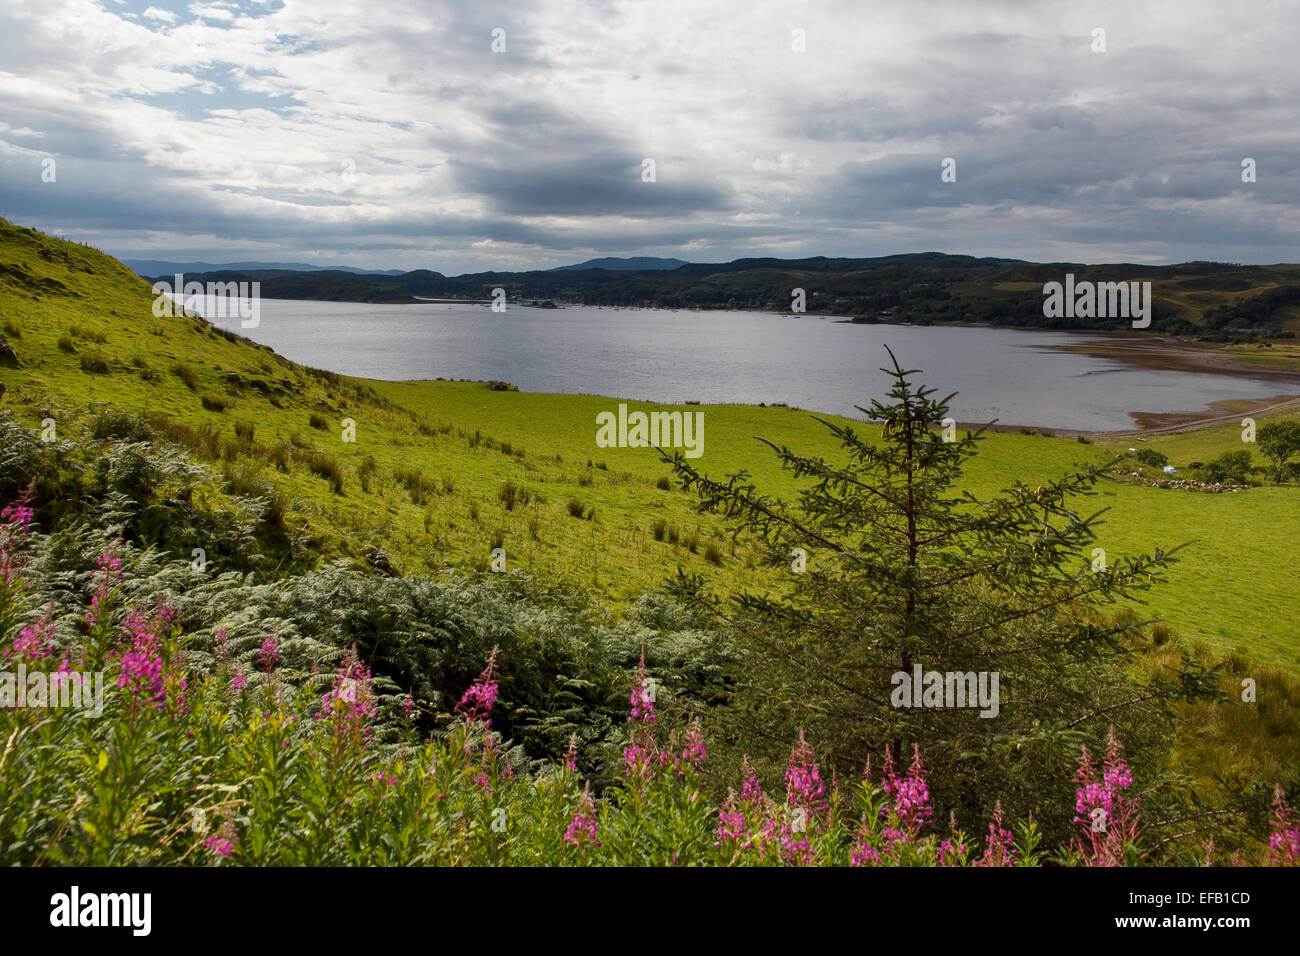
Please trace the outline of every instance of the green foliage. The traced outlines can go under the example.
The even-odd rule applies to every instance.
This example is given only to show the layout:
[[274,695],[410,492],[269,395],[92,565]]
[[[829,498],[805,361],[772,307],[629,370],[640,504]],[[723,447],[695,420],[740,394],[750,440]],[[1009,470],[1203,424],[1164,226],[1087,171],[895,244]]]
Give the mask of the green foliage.
[[1300,452],[1300,421],[1286,420],[1266,424],[1258,429],[1257,441],[1261,454],[1273,463],[1273,477],[1275,481],[1283,481],[1289,474],[1288,464],[1290,459]]
[[1134,457],[1141,464],[1156,468],[1163,468],[1169,461],[1168,457],[1158,450],[1149,448],[1142,448],[1137,451]]
[[[679,454],[670,459],[681,482],[700,496],[702,510],[728,515],[737,535],[757,541],[778,567],[799,547],[807,554],[807,573],[791,573],[782,599],[742,592],[714,612],[746,651],[748,682],[740,693],[742,713],[771,738],[788,740],[804,727],[846,777],[887,746],[900,754],[919,744],[947,806],[968,822],[989,817],[994,792],[1019,816],[1056,789],[1055,801],[1036,810],[1044,832],[1057,839],[1068,827],[1074,804],[1062,784],[1081,741],[1104,731],[1107,721],[1121,724],[1134,752],[1153,762],[1169,725],[1158,704],[1219,694],[1202,667],[1190,659],[1139,684],[1124,665],[1137,622],[1111,619],[1106,605],[1150,589],[1173,559],[1169,550],[1144,557],[1112,558],[1106,570],[1094,570],[1089,559],[1101,513],[1080,514],[1073,503],[1109,474],[1097,465],[1033,486],[1022,482],[982,500],[954,489],[983,434],[944,441],[938,430],[949,406],[894,362],[888,404],[875,401],[863,412],[884,427],[879,444],[862,439],[854,426],[818,419],[841,444],[837,459],[804,455],[767,443],[800,485],[793,503],[763,495],[742,472],[720,481],[700,474]],[[981,706],[919,706],[898,696],[901,673],[910,683],[917,667],[926,673],[1000,674],[1000,705],[993,713]]]
[[1199,479],[1208,483],[1225,483],[1246,484],[1253,467],[1251,461],[1251,453],[1246,450],[1224,452],[1210,462],[1194,470]]

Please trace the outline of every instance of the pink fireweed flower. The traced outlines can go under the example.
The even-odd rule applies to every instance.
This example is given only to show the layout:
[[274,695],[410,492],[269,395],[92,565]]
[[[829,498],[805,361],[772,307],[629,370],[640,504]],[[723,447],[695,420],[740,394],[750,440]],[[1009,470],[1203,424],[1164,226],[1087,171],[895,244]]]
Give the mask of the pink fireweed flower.
[[576,772],[577,746],[576,732],[570,736],[567,748],[562,761],[564,768],[571,772]]
[[985,850],[980,859],[975,862],[975,866],[988,867],[1005,867],[1014,865],[1016,857],[1013,834],[1003,827],[1003,811],[999,800],[995,805],[995,812],[989,824]]
[[741,795],[742,801],[756,805],[761,805],[763,801],[763,792],[760,780],[752,768],[746,755],[742,760],[741,773],[743,780]]
[[590,782],[587,782],[576,809],[564,835],[564,843],[575,846],[580,851],[586,846],[600,847],[601,843],[597,837],[597,817],[595,805],[590,789]]
[[268,674],[273,672],[278,664],[280,658],[278,642],[273,635],[267,635],[263,641],[257,657],[257,667]]
[[5,526],[3,530],[7,531],[11,535],[15,533],[29,535],[34,516],[34,510],[25,504],[26,497],[18,501],[0,509],[0,526]]
[[14,550],[15,538],[29,536],[33,513],[25,504],[27,497],[23,498],[0,511],[0,584],[7,590],[13,589],[20,590],[24,587],[19,576],[26,564],[26,560]]
[[790,754],[785,774],[785,780],[787,788],[787,802],[789,806],[815,810],[823,809],[827,806],[824,787],[815,758],[814,752],[805,739],[804,732],[800,730],[798,743]]
[[630,699],[630,713],[627,722],[634,723],[647,724],[655,721],[654,692],[654,686],[647,676],[646,671],[644,648],[639,662]]
[[241,693],[247,687],[248,681],[247,675],[244,672],[242,667],[238,667],[230,683],[230,691],[235,694]]
[[343,666],[337,671],[334,683],[329,691],[321,697],[321,710],[314,715],[316,719],[326,720],[331,724],[336,743],[340,748],[347,740],[358,744],[371,734],[370,722],[377,712],[377,705],[371,690],[371,674],[369,668],[362,663],[353,648],[343,660]]
[[882,781],[882,788],[889,799],[881,811],[887,816],[891,815],[898,821],[899,827],[889,826],[884,831],[888,842],[911,842],[925,824],[929,822],[933,812],[926,778],[918,744],[914,749],[914,759],[906,776],[899,776],[893,770],[892,756],[887,753],[886,773]]
[[684,747],[681,752],[681,764],[679,768],[679,775],[684,775],[686,765],[698,770],[703,767],[707,756],[706,746],[703,733],[698,720],[694,720],[687,733]]
[[1076,838],[1076,846],[1089,865],[1112,866],[1124,865],[1126,847],[1137,839],[1143,828],[1138,810],[1139,798],[1126,792],[1133,785],[1133,778],[1123,758],[1123,753],[1112,726],[1108,734],[1106,752],[1099,777],[1097,766],[1087,753],[1086,746],[1081,748],[1080,764],[1076,774],[1076,815],[1073,821],[1081,825],[1082,834]]
[[232,820],[228,819],[216,833],[207,837],[204,841],[204,845],[216,858],[225,859],[232,856],[236,847],[239,843],[238,835]]
[[716,830],[717,839],[713,845],[719,846],[725,841],[742,841],[748,836],[749,830],[748,821],[745,813],[739,802],[734,788],[729,788],[728,795],[719,811],[719,821]]
[[127,628],[133,639],[130,649],[123,653],[119,662],[118,687],[126,689],[136,703],[149,703],[162,708],[166,698],[163,676],[163,662],[155,646],[153,635],[148,632],[138,615],[127,615],[134,627]]
[[1275,784],[1269,854],[1269,860],[1276,865],[1293,866],[1300,865],[1300,823],[1296,818],[1295,812],[1289,808],[1283,794],[1280,784]]
[[96,559],[97,569],[94,576],[96,590],[91,599],[89,608],[83,619],[89,626],[96,627],[104,617],[104,609],[111,601],[114,594],[113,586],[115,581],[119,582],[124,579],[121,560],[106,550]]
[[50,639],[53,632],[53,625],[48,613],[32,625],[22,628],[12,642],[12,647],[0,653],[0,657],[6,658],[17,657],[33,661],[45,659],[53,653],[53,646]]
[[968,850],[965,842],[958,830],[955,811],[950,811],[949,828],[950,836],[940,842],[938,853],[938,863],[942,866],[957,866],[962,864],[966,858]]
[[623,750],[624,775],[630,777],[634,776],[644,779],[649,777],[652,765],[652,757],[640,743],[633,742]]
[[850,865],[859,867],[880,865],[881,859],[878,851],[872,846],[864,842],[855,844],[850,852]]
[[469,723],[480,722],[486,727],[490,727],[490,715],[498,696],[499,683],[493,678],[498,647],[494,646],[484,670],[467,689],[454,709],[454,713],[465,716]]
[[938,853],[938,861],[940,866],[958,866],[965,858],[967,850],[964,843],[950,839],[945,839],[940,842]]

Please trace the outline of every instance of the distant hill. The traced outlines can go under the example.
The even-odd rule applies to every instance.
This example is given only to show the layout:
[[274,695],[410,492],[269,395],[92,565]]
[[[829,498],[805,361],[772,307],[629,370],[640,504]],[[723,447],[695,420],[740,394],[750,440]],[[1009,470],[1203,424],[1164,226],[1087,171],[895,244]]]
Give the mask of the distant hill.
[[153,278],[176,273],[202,273],[224,271],[287,271],[302,272],[331,271],[360,274],[401,275],[403,270],[384,270],[372,273],[368,270],[339,266],[318,266],[309,264],[248,261],[221,264],[198,261],[183,262],[163,260],[133,259],[122,259],[123,264],[142,277]]
[[1109,317],[1043,316],[1043,285],[1072,273],[1079,282],[1151,281],[1153,301],[1150,332],[1225,340],[1263,334],[1289,336],[1300,330],[1300,266],[1283,264],[1266,266],[1203,262],[1166,265],[1051,263],[928,252],[867,258],[747,258],[725,263],[683,263],[674,267],[630,268],[640,262],[676,263],[681,260],[629,259],[595,260],[622,264],[614,269],[591,265],[525,272],[487,272],[450,276],[428,270],[360,274],[343,270],[226,270],[204,273],[187,269],[186,278],[207,281],[259,281],[265,298],[410,304],[428,298],[484,301],[500,287],[512,302],[545,301],[585,305],[679,309],[789,311],[802,288],[806,313],[843,316],[856,323],[954,323],[1114,332],[1128,330],[1128,324]]
[[672,270],[690,264],[684,260],[670,258],[648,257],[606,257],[590,260],[579,264],[557,267],[548,271],[557,272],[596,269],[611,271],[631,271]]

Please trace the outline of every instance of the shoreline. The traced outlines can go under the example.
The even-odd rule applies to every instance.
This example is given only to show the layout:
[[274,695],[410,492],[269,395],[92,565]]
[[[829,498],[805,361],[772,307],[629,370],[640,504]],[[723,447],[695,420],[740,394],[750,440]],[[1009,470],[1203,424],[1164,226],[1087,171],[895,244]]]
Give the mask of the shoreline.
[[1271,396],[1256,400],[1246,399],[1214,402],[1200,410],[1162,413],[1137,411],[1131,413],[1137,426],[1130,429],[1091,431],[1061,431],[1070,437],[1108,438],[1134,437],[1192,431],[1227,423],[1239,423],[1242,417],[1274,413],[1300,407],[1300,372],[1256,367],[1243,362],[1220,344],[1168,338],[1141,340],[1126,337],[1101,339],[1075,344],[1041,346],[1049,349],[1112,359],[1133,366],[1157,370],[1214,374],[1276,382],[1281,386],[1294,386]]

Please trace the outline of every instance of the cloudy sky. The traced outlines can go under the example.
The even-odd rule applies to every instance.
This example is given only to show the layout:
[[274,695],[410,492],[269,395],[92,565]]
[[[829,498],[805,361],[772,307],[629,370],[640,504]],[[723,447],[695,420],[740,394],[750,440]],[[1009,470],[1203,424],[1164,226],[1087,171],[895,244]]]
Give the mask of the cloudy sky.
[[[128,257],[226,261],[253,259],[458,272],[551,267],[601,255],[658,255],[713,262],[749,255],[855,256],[927,251],[1093,262],[1300,261],[1299,5],[1287,1],[1233,5],[1197,0],[1103,3],[696,0],[454,0],[235,0],[206,3],[123,0],[5,0],[0,9],[0,215]],[[956,182],[940,181],[944,158],[956,160]],[[1255,160],[1257,182],[1241,181],[1246,157]],[[642,179],[646,159],[654,161],[654,182]]]

